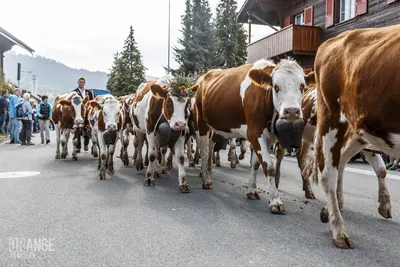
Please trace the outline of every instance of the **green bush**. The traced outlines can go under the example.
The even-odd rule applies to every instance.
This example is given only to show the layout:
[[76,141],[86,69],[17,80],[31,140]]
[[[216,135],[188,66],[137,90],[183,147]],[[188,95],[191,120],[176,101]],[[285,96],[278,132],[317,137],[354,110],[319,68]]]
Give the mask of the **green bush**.
[[8,84],[5,79],[1,74],[0,76],[0,92],[5,89],[8,90],[8,91],[11,95],[13,92],[13,88],[10,86]]

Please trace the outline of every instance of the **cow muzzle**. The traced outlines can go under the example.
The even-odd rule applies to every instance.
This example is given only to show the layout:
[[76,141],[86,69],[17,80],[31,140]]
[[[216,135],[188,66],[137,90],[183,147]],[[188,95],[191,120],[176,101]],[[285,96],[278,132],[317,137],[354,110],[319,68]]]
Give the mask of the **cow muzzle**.
[[300,116],[301,114],[301,109],[296,107],[290,107],[288,108],[284,108],[283,113],[280,117],[280,119],[283,119],[289,122],[294,122],[301,118]]
[[172,128],[173,130],[177,131],[181,131],[186,130],[186,124],[185,122],[177,121],[179,122],[175,122]]
[[302,119],[297,119],[296,121],[290,122],[286,120],[282,119],[278,119],[275,123],[274,125],[275,129],[275,134],[278,140],[282,147],[287,148],[300,148],[302,140],[302,136],[304,131],[305,125],[305,121]]
[[110,131],[117,131],[118,129],[117,125],[113,124],[109,124],[107,127],[107,130]]

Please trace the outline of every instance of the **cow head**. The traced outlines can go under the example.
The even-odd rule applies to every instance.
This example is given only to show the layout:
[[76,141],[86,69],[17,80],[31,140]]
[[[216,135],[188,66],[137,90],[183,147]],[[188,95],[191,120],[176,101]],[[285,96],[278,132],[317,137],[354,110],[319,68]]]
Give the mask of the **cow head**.
[[70,113],[74,121],[74,128],[79,127],[83,127],[84,119],[83,117],[85,113],[85,105],[88,100],[89,102],[89,96],[87,96],[82,100],[81,96],[75,95],[69,100],[62,99],[59,103],[63,106],[63,110],[66,110],[66,112]]
[[104,129],[108,131],[118,131],[119,129],[120,110],[121,108],[119,101],[113,98],[110,98],[105,101],[103,105],[96,101],[91,101],[91,106],[98,109],[102,111],[102,115],[104,124]]
[[189,108],[191,104],[191,99],[199,86],[195,85],[187,89],[185,86],[180,86],[177,88],[175,88],[177,84],[171,83],[166,86],[161,87],[161,86],[157,84],[152,84],[150,87],[152,93],[155,97],[164,99],[163,104],[163,113],[169,124],[171,129],[176,131],[180,131],[187,130],[188,119],[190,110]]
[[253,82],[258,85],[272,90],[273,94],[273,104],[279,115],[279,118],[291,122],[295,121],[303,118],[301,107],[302,97],[306,84],[304,71],[296,61],[289,59],[283,59],[280,63],[270,74],[269,71],[258,69],[254,69],[250,70],[248,75]]

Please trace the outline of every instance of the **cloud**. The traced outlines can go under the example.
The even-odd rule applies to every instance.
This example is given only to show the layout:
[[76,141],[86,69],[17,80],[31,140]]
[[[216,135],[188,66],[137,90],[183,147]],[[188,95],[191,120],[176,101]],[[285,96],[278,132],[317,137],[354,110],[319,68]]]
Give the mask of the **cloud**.
[[[3,12],[0,20],[2,27],[33,48],[37,54],[59,61],[73,68],[83,68],[95,71],[108,71],[112,63],[114,52],[122,50],[123,43],[129,32],[130,24],[135,30],[135,37],[141,51],[148,75],[160,76],[164,74],[163,65],[167,66],[168,10],[168,0],[160,0],[145,1],[137,0],[130,1],[122,0],[105,1],[85,0],[75,0],[61,1],[41,0],[21,0],[19,1],[6,1],[1,4]],[[177,46],[177,39],[180,35],[181,17],[185,9],[184,0],[171,0],[171,47]],[[252,31],[256,35],[262,36],[270,33],[267,27],[258,28],[254,27]],[[210,4],[214,11],[219,0],[210,0]],[[171,48],[171,66],[176,67]],[[245,0],[238,0],[239,8]],[[21,48],[15,48],[15,52],[21,52]]]

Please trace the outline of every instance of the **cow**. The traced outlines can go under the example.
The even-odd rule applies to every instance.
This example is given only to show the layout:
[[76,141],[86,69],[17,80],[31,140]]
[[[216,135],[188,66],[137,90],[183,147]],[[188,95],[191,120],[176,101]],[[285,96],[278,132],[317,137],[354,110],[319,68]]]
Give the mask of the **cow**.
[[[342,149],[345,144],[354,155],[369,145],[389,155],[396,156],[400,155],[400,126],[387,119],[400,113],[400,96],[399,92],[400,76],[397,71],[400,60],[400,26],[396,25],[392,27],[359,29],[345,32],[322,43],[316,55],[315,66],[317,93],[318,97],[317,106],[317,128],[314,146],[315,148],[314,159],[320,170],[322,170],[321,179],[327,198],[327,206],[321,210],[321,222],[329,222],[334,246],[341,248],[355,248],[350,237],[341,214],[336,192],[339,174],[344,170],[340,168],[346,157],[342,157]],[[348,136],[349,129],[353,135]]]
[[197,113],[197,125],[200,139],[203,185],[203,189],[212,189],[211,172],[212,166],[210,156],[214,143],[210,141],[209,134],[211,130],[226,138],[242,138],[250,141],[253,148],[252,167],[248,186],[249,190],[247,195],[248,199],[260,199],[256,183],[256,173],[261,163],[265,177],[270,177],[270,203],[269,208],[272,213],[284,213],[285,209],[275,184],[274,169],[268,147],[276,141],[276,137],[269,128],[270,123],[277,115],[282,121],[295,122],[302,120],[301,100],[303,91],[305,87],[305,75],[303,70],[295,60],[283,58],[277,66],[273,61],[263,59],[253,63],[234,68],[210,71],[198,80],[199,88],[195,94]]
[[[52,112],[52,119],[55,125],[56,137],[57,144],[56,147],[56,159],[65,159],[68,154],[68,143],[69,137],[72,132],[73,135],[73,145],[72,158],[76,161],[78,160],[76,147],[83,127],[84,127],[85,104],[89,101],[89,96],[86,96],[83,100],[76,92],[72,92],[61,96],[57,96],[54,102]],[[60,156],[60,141],[62,146],[62,151]]]
[[[130,134],[134,136],[135,139],[135,134],[133,126],[133,124],[129,115],[129,108],[132,104],[135,98],[136,94],[133,93],[119,98],[118,100],[119,100],[121,107],[121,115],[124,119],[122,122],[121,128],[119,133],[121,142],[122,143],[120,153],[120,157],[125,166],[129,165],[128,149],[129,143],[129,136]],[[136,158],[136,155],[134,155],[134,158]],[[136,154],[136,149],[135,152]]]
[[[313,162],[309,160],[311,149],[313,145],[317,122],[317,90],[315,86],[310,86],[304,94],[302,104],[303,115],[306,125],[303,135],[303,140],[302,145],[296,154],[300,170],[302,175],[303,189],[305,192],[305,197],[309,199],[315,199],[309,179],[310,175],[314,175],[314,180],[317,179],[317,172],[313,172]],[[377,176],[378,180],[379,207],[378,211],[383,217],[387,218],[391,217],[391,207],[390,198],[385,181],[386,171],[384,163],[381,157],[377,156],[373,151],[367,150],[363,150],[364,155],[373,168]],[[347,162],[348,162],[353,155],[352,148],[347,146],[345,141],[341,153],[341,164],[339,168],[339,175],[337,191],[337,195],[340,209],[342,209],[344,204],[343,193],[343,171]],[[285,151],[281,146],[277,145],[276,156],[276,186],[279,187],[280,167]],[[352,131],[346,132],[347,140],[351,139]],[[313,81],[312,74],[311,72],[308,76],[311,82]]]
[[121,106],[118,100],[111,95],[107,95],[101,98],[89,101],[91,108],[89,115],[89,120],[92,132],[92,138],[98,145],[100,151],[100,155],[98,158],[98,169],[100,170],[99,175],[100,180],[106,180],[106,169],[108,169],[110,173],[114,173],[113,161],[113,157],[115,150],[116,143],[119,137],[118,132],[122,123],[124,118],[121,115]]

